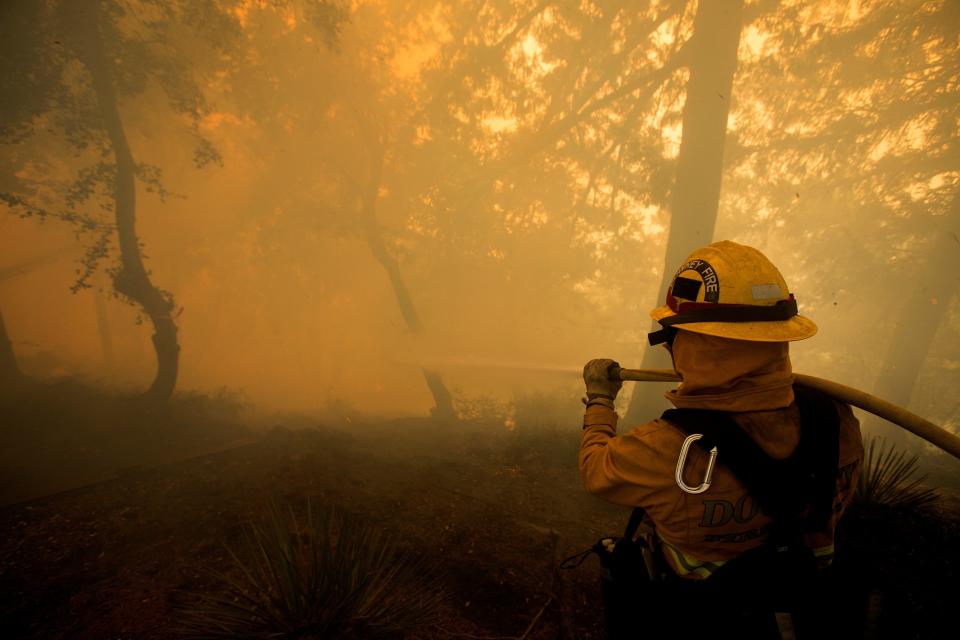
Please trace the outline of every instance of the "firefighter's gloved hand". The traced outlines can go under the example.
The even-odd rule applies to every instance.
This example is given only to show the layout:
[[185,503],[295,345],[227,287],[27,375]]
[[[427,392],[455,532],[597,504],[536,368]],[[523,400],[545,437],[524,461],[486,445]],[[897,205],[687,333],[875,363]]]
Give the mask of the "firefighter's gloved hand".
[[610,379],[610,368],[614,366],[619,367],[618,363],[610,359],[595,359],[590,361],[584,366],[583,375],[586,387],[586,394],[588,402],[600,398],[607,399],[612,403],[622,386],[622,381]]

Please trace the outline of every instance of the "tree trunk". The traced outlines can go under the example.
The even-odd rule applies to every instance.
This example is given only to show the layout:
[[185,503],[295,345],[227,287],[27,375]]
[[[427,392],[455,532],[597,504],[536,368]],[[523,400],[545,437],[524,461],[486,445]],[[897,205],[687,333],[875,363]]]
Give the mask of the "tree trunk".
[[[874,387],[874,394],[890,402],[908,408],[920,373],[938,328],[947,314],[952,300],[960,287],[960,239],[960,191],[954,197],[951,207],[927,252],[928,258],[910,289],[911,293],[899,311],[893,336],[888,344],[879,375]],[[867,428],[882,435],[895,444],[910,450],[919,450],[923,443],[906,432],[881,420],[871,417],[864,422]]]
[[[355,111],[361,135],[367,138],[367,147],[370,163],[370,175],[362,195],[362,208],[367,242],[373,256],[386,272],[407,328],[415,335],[420,335],[422,328],[421,321],[395,258],[388,251],[384,245],[376,215],[376,205],[380,187],[382,168],[382,153],[362,119]],[[423,368],[422,373],[436,405],[430,410],[433,418],[450,421],[455,420],[452,397],[439,372]]]
[[95,287],[92,292],[102,355],[104,364],[108,369],[112,370],[116,364],[114,347],[110,328],[107,308],[103,293]]
[[22,379],[22,374],[19,368],[11,342],[7,333],[4,320],[0,311],[0,392],[5,393],[17,386]]
[[[737,66],[737,52],[743,20],[743,2],[730,0],[722,2],[700,1],[694,23],[694,34],[685,49],[689,70],[686,99],[683,112],[682,135],[672,196],[670,229],[658,297],[652,307],[662,304],[675,270],[691,251],[712,241],[715,227],[723,167],[723,156],[733,77]],[[645,421],[667,407],[662,394],[672,386],[659,383],[641,383],[635,388],[626,417],[627,424]],[[673,368],[669,354],[662,348],[646,348],[640,368]],[[660,328],[654,322],[652,328]]]
[[171,314],[174,307],[172,294],[158,289],[151,281],[142,260],[136,229],[136,205],[135,164],[125,133],[119,111],[117,97],[113,83],[113,65],[103,46],[100,30],[99,8],[101,4],[96,0],[87,0],[75,14],[81,22],[72,31],[79,33],[80,45],[77,49],[78,56],[89,72],[105,130],[108,135],[116,164],[114,195],[115,215],[120,252],[121,268],[114,276],[114,288],[120,294],[136,303],[150,319],[154,329],[152,339],[157,359],[157,373],[145,396],[154,401],[166,402],[175,389],[178,370],[179,350],[176,325]]
[[[15,353],[8,335],[2,313],[0,313],[0,393],[4,393],[17,388],[24,378],[16,359]],[[29,273],[35,269],[55,261],[60,256],[70,251],[69,246],[14,265],[0,269],[0,282]]]

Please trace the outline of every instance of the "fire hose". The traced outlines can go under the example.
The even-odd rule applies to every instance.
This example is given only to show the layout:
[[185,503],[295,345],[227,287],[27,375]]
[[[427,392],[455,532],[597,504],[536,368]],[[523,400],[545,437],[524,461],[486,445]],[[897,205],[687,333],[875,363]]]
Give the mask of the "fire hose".
[[[859,408],[886,420],[908,431],[959,459],[960,459],[960,438],[947,430],[899,406],[862,391],[825,379],[803,374],[794,374],[795,383],[821,391],[842,402]],[[625,381],[677,382],[681,380],[680,376],[673,370],[646,370],[611,367],[610,378]]]

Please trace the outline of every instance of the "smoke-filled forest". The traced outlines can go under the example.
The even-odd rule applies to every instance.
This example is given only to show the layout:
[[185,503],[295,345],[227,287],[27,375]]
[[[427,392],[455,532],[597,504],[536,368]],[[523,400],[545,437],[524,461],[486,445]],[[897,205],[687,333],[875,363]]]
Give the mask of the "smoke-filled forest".
[[[842,383],[910,411],[956,437],[960,430],[960,4],[955,0],[421,0],[1,0],[0,21],[0,623],[5,638],[397,638],[584,639],[605,637],[600,565],[594,557],[567,571],[561,561],[623,530],[631,511],[586,492],[578,464],[584,409],[583,363],[603,356],[635,369],[673,369],[670,352],[647,342],[678,266],[696,249],[723,239],[757,248],[776,265],[817,334],[789,348],[793,371]],[[849,581],[847,608],[864,638],[948,638],[960,552],[960,460],[905,430],[858,408],[865,454],[855,494],[837,529],[835,569]],[[616,399],[620,434],[660,416],[674,382],[627,382]],[[637,638],[656,611],[637,605]]]

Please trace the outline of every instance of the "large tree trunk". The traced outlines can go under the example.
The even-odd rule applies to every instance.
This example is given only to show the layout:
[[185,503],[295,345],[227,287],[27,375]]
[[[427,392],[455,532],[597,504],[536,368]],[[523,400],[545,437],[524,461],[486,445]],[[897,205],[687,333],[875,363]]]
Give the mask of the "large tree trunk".
[[[901,307],[895,323],[895,331],[888,345],[874,389],[874,394],[883,399],[908,408],[923,364],[926,360],[938,328],[947,314],[952,300],[960,287],[960,247],[957,239],[960,235],[960,191],[954,197],[951,207],[927,252],[928,258],[910,289],[910,294]],[[905,431],[871,416],[864,424],[869,430],[877,432],[899,446],[918,451],[924,443]]]
[[11,341],[7,333],[4,320],[0,311],[0,392],[5,393],[17,386],[22,379],[22,375],[16,360]]
[[[691,251],[712,241],[716,221],[723,166],[723,156],[733,77],[737,66],[737,52],[742,25],[743,0],[726,0],[713,2],[700,1],[694,23],[694,36],[685,48],[689,67],[689,76],[683,115],[681,144],[677,161],[676,178],[672,193],[670,230],[661,282],[655,306],[662,304],[674,271]],[[627,424],[648,420],[667,406],[663,394],[671,385],[645,382],[636,385],[626,417]],[[644,353],[641,368],[672,368],[672,363],[668,353],[662,348],[647,348]]]
[[154,286],[143,263],[136,231],[136,200],[135,165],[120,116],[117,97],[113,82],[113,64],[104,50],[100,29],[100,3],[96,0],[87,0],[76,13],[79,23],[73,30],[79,40],[78,55],[90,74],[104,128],[109,138],[116,165],[114,192],[115,217],[120,251],[121,267],[114,277],[114,288],[120,294],[136,303],[150,319],[154,329],[152,338],[157,360],[157,373],[146,395],[151,400],[165,402],[174,392],[178,371],[179,349],[177,338],[177,329],[171,313],[174,307],[172,295]]

